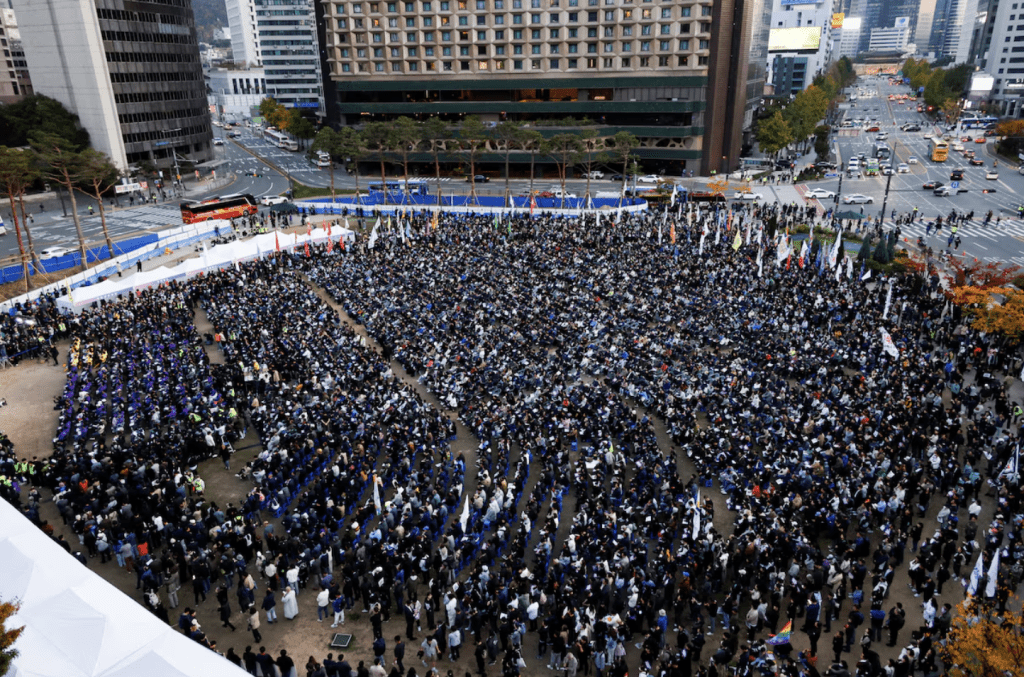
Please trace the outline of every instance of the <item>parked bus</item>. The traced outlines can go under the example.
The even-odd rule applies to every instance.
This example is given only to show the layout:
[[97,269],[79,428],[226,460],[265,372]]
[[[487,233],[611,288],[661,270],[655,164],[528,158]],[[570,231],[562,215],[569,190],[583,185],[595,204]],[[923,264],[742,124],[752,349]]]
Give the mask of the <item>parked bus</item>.
[[298,142],[290,138],[284,133],[272,128],[268,128],[264,134],[265,139],[276,147],[291,151],[298,151]]
[[932,147],[931,156],[932,161],[937,162],[945,162],[948,157],[949,143],[945,139],[934,137],[931,140]]
[[[386,180],[385,185],[388,193],[396,193],[405,192],[411,195],[429,195],[429,186],[426,181],[418,179],[408,179],[406,180]],[[368,183],[370,191],[382,192],[382,185],[380,181],[374,181]]]
[[890,159],[892,152],[890,148],[887,144],[879,142],[874,145],[874,156],[877,160],[882,161]]
[[258,205],[256,200],[251,194],[238,194],[217,197],[199,202],[187,202],[180,205],[183,223],[187,224],[218,219],[230,219],[258,213]]

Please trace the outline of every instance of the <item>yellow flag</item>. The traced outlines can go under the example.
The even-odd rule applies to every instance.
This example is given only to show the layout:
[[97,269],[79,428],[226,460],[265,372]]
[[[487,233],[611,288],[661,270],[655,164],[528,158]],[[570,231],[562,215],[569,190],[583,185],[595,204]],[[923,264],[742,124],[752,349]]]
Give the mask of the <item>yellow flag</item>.
[[739,249],[742,244],[742,239],[740,234],[738,230],[732,246],[735,251]]
[[66,287],[67,291],[67,294],[69,302],[73,305],[74,301],[73,302],[72,291],[69,283],[66,279],[65,282]]

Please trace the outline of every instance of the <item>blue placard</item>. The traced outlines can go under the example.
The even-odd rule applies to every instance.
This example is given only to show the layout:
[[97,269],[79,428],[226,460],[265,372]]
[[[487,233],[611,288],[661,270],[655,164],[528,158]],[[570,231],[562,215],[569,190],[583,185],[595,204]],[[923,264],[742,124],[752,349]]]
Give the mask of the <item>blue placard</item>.
[[839,177],[839,173],[831,172],[833,173],[827,173],[825,174],[825,178],[837,178]]
[[959,182],[955,181],[950,184],[951,189],[956,190],[959,188]]
[[295,102],[291,107],[302,108],[318,108],[319,104],[316,102]]

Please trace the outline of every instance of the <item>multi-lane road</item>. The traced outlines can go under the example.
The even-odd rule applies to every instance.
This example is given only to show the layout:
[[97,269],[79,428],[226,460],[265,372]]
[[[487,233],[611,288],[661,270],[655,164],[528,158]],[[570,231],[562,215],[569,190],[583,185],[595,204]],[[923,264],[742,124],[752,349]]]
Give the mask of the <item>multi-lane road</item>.
[[[865,130],[876,125],[894,151],[893,166],[915,157],[919,162],[910,165],[910,172],[887,177],[842,178],[841,195],[857,193],[872,197],[872,204],[839,206],[874,218],[880,216],[884,201],[887,223],[893,211],[901,215],[918,208],[920,219],[902,230],[908,238],[924,237],[936,249],[945,248],[948,228],[942,236],[925,236],[925,224],[956,209],[960,213],[974,212],[976,219],[960,230],[963,243],[959,254],[985,259],[1005,259],[1024,265],[1024,223],[1017,217],[1017,208],[1024,197],[1024,177],[1001,161],[998,181],[985,180],[994,158],[989,144],[964,143],[986,162],[984,167],[971,167],[961,153],[950,150],[949,160],[941,164],[930,161],[930,143],[923,134],[945,131],[929,124],[912,101],[901,106],[887,96],[908,91],[906,87],[889,86],[885,79],[861,79],[856,85],[861,92],[856,102],[846,106],[841,119],[869,121],[855,129],[845,128],[834,136],[834,150],[843,168],[850,157],[863,153],[871,156],[877,133]],[[330,186],[330,173],[311,164],[304,152],[292,152],[277,148],[249,130],[236,128],[242,133],[238,139],[228,139],[225,130],[216,130],[225,143],[214,148],[219,182],[186,183],[185,198],[200,199],[220,194],[247,193],[259,197],[285,194],[292,181],[319,187]],[[179,197],[169,195],[159,204],[116,209],[107,213],[108,226],[113,238],[180,225]],[[37,251],[53,245],[73,247],[77,241],[72,218],[63,216],[60,203],[53,199],[30,205],[34,221],[31,225]],[[806,201],[826,209],[832,205],[804,198],[808,188],[821,187],[835,192],[841,188],[837,177],[810,184],[760,186],[754,189],[767,200],[786,203]],[[86,238],[92,243],[102,242],[101,222],[95,212],[95,202],[84,195],[78,195],[78,208]],[[952,197],[937,197],[921,186],[934,179],[949,184],[952,169],[963,169],[966,192]],[[0,238],[0,259],[10,260],[18,252],[14,235]],[[505,183],[501,179],[477,186],[478,193],[501,195]],[[338,169],[334,176],[336,188],[354,188],[355,178]],[[606,180],[591,182],[591,191],[617,191],[618,183]],[[582,196],[586,183],[584,179],[569,179],[566,188]],[[465,191],[469,186],[456,178],[441,177],[454,191]],[[514,179],[509,188],[516,194],[529,186],[529,180]],[[700,189],[701,179],[675,179],[677,183]],[[548,189],[557,181],[537,179],[533,188]],[[903,132],[900,127],[908,123],[920,124],[921,132]],[[989,209],[994,213],[993,222],[986,226],[980,224]],[[362,177],[362,187],[374,177]],[[8,208],[0,210],[9,221]],[[968,135],[979,135],[981,130],[971,130]]]

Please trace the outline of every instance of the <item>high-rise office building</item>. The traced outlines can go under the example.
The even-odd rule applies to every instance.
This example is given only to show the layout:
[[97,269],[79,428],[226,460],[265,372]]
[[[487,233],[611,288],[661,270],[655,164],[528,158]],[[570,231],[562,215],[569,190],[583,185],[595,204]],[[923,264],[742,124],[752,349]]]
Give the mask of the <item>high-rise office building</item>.
[[832,29],[832,19],[838,3],[833,0],[823,0],[816,2],[785,0],[774,0],[772,7],[768,60],[770,80],[774,86],[776,94],[795,94],[809,86],[816,75],[823,73],[834,58],[838,48],[839,29]]
[[286,107],[303,109],[321,116],[324,111],[323,86],[321,67],[321,57],[314,14],[314,0],[253,0],[255,6],[256,30],[265,77],[267,94]]
[[3,61],[0,62],[0,103],[12,103],[33,93],[20,33],[14,11],[9,7],[0,7],[0,45],[3,51]]
[[258,67],[262,65],[262,60],[256,26],[256,8],[254,0],[225,0],[230,34],[233,62],[248,67]]
[[[977,0],[939,0],[936,5],[935,20],[928,40],[926,44],[926,51],[933,51],[940,57],[947,57],[956,60],[961,40],[961,36],[966,24],[968,33],[973,19],[973,14],[977,7]],[[925,50],[925,45],[919,44],[919,50]],[[967,11],[971,11],[971,18],[967,20]],[[970,10],[972,3],[975,10]]]
[[877,28],[872,29],[868,51],[874,53],[902,53],[907,50],[911,34],[908,20],[901,18],[904,20],[897,20],[897,24],[893,27]]
[[108,155],[120,168],[146,161],[165,168],[174,165],[175,154],[190,161],[203,161],[211,157],[211,133],[202,68],[190,0],[17,0],[15,7],[35,92],[55,98],[76,114],[89,133],[94,147]]
[[1002,116],[1019,117],[1024,113],[1024,53],[1015,51],[1022,48],[1017,39],[1024,40],[1024,13],[1019,2],[1008,0],[979,0],[975,21],[971,55],[978,70],[973,75],[969,98],[975,103],[989,102],[998,105]]
[[[570,117],[594,121],[602,138],[627,129],[642,140],[637,154],[650,169],[720,171],[724,164],[738,165],[744,117],[752,84],[759,102],[764,82],[764,59],[760,60],[751,83],[748,58],[755,36],[753,16],[764,0],[637,0],[341,0],[324,4],[325,46],[331,88],[337,91],[339,121],[344,124],[434,115],[456,122],[466,115],[478,115],[487,125],[507,120],[534,124],[544,134],[560,132],[549,121]],[[716,125],[705,124],[714,109]]]

